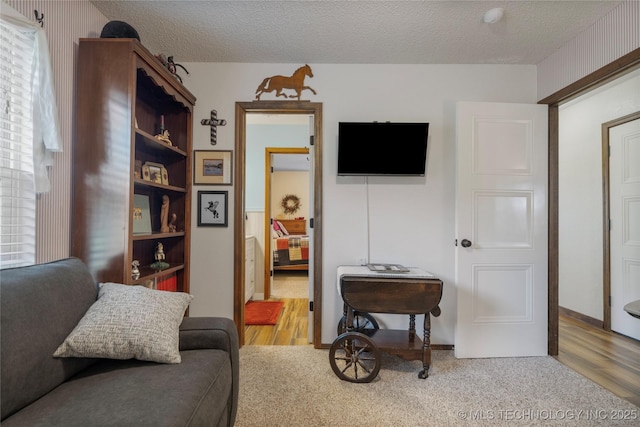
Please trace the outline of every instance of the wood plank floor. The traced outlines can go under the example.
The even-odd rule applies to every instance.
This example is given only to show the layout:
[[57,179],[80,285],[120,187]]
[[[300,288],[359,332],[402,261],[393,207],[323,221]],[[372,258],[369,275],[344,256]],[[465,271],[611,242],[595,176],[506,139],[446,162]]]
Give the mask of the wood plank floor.
[[620,397],[640,407],[640,342],[613,332],[608,332],[570,317],[560,315],[559,320],[559,352],[557,360]]
[[284,302],[283,310],[277,324],[275,325],[245,325],[245,345],[308,345],[308,299],[296,298],[273,299],[274,300],[280,300]]

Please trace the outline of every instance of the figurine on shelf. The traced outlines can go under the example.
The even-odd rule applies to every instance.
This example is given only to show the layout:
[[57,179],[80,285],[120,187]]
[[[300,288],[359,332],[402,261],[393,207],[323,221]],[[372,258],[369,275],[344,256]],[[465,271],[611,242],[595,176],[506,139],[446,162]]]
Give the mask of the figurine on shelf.
[[165,254],[163,248],[163,244],[161,243],[157,243],[157,247],[154,255],[155,261],[150,267],[153,269],[157,270],[164,269],[170,266],[169,264],[164,261],[165,259]]
[[170,136],[169,131],[165,129],[164,131],[154,136],[157,138],[157,139],[168,144],[168,145],[173,146],[173,145],[169,137]]
[[177,219],[177,215],[176,213],[172,213],[171,215],[171,219],[168,226],[169,228],[169,232],[175,232],[177,231],[176,224]]
[[169,198],[167,195],[163,195],[162,197],[161,216],[160,214],[161,220],[161,227],[160,231],[163,233],[166,233],[170,231],[169,224],[168,226],[169,216]]
[[182,78],[177,74],[177,67],[179,67],[187,73],[185,74],[189,74],[186,68],[182,65],[174,62],[173,56],[166,57],[164,54],[159,54],[154,56],[161,62],[164,67],[166,67],[173,76],[183,84]]
[[131,273],[132,279],[136,280],[139,279],[140,275],[139,266],[140,264],[138,260],[133,260],[132,265],[132,269]]

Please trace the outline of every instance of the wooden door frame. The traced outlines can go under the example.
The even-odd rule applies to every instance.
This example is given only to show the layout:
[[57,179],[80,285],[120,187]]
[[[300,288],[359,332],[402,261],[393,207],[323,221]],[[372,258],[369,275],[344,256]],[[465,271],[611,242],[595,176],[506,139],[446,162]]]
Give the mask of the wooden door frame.
[[558,355],[559,311],[559,242],[558,238],[559,228],[558,190],[559,154],[559,106],[572,99],[600,86],[633,70],[640,66],[640,47],[636,49],[547,97],[537,103],[549,105],[549,137],[548,172],[549,176],[548,209],[549,214],[548,243],[548,335],[548,354],[554,356]]
[[271,239],[271,217],[270,213],[271,205],[271,192],[270,188],[271,176],[271,154],[309,154],[309,148],[289,147],[265,147],[265,187],[264,196],[265,200],[264,219],[264,234],[265,238],[264,247],[264,299],[267,300],[270,296],[270,284],[272,275],[271,262],[272,258]]
[[640,119],[640,111],[638,111],[602,124],[602,163],[603,185],[603,328],[607,331],[611,331],[611,308],[609,301],[611,294],[611,244],[609,223],[610,219],[610,167],[609,144],[610,144],[609,133],[611,128],[630,122],[634,120]]
[[313,160],[314,164],[314,212],[309,214],[313,220],[314,237],[313,242],[313,278],[309,278],[313,283],[314,292],[313,297],[313,344],[315,348],[321,348],[322,300],[322,185],[322,103],[303,101],[254,101],[250,102],[236,102],[235,115],[235,167],[234,210],[234,320],[238,332],[240,346],[244,345],[245,336],[244,331],[244,289],[245,211],[245,195],[246,113],[282,114],[308,114],[314,116]]

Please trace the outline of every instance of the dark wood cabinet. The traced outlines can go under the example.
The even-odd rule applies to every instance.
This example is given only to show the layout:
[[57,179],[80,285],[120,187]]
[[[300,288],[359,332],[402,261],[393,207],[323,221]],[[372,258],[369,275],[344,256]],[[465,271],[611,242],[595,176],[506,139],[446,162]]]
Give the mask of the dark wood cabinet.
[[[192,117],[195,97],[163,67],[157,59],[135,39],[97,39],[79,39],[76,109],[76,129],[73,164],[72,254],[85,262],[96,280],[152,286],[169,283],[179,291],[189,292],[189,258],[191,218],[192,136]],[[161,213],[164,195],[169,199],[168,217],[175,213],[176,220],[170,230],[162,230]],[[152,269],[158,243],[162,244],[167,268]],[[170,143],[156,137],[161,133],[162,123],[169,134]],[[139,277],[132,276],[132,262],[139,261]],[[135,205],[141,200],[148,200],[148,210]],[[134,227],[134,221],[147,221],[147,227]],[[155,179],[156,168],[163,173]]]
[[294,235],[306,235],[306,219],[277,219],[285,228],[289,234]]

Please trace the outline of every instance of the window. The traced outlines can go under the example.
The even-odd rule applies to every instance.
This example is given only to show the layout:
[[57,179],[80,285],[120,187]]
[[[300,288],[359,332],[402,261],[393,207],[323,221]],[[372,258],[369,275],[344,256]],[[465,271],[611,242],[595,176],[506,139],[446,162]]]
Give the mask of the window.
[[4,268],[31,264],[35,263],[35,222],[36,202],[34,176],[33,143],[34,124],[33,115],[33,98],[34,62],[36,45],[35,41],[36,33],[32,30],[24,31],[1,18],[0,23],[0,121],[1,126],[0,145],[0,267]]

